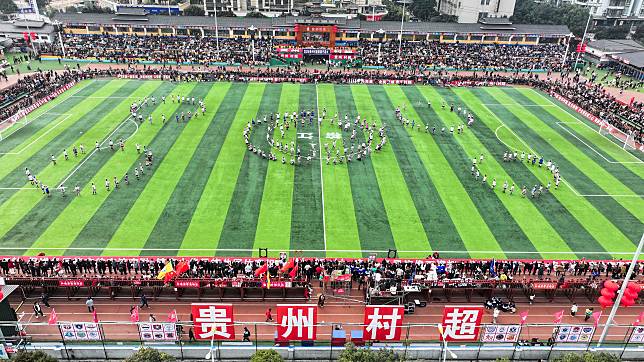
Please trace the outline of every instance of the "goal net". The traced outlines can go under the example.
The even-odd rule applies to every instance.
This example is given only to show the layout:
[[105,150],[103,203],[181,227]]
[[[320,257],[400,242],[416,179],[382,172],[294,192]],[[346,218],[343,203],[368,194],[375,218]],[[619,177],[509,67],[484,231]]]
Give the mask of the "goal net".
[[644,151],[644,148],[635,141],[635,135],[633,131],[625,132],[613,126],[606,121],[601,121],[599,128],[599,133],[607,137],[612,137],[617,140],[620,145],[625,149],[630,149],[635,150]]

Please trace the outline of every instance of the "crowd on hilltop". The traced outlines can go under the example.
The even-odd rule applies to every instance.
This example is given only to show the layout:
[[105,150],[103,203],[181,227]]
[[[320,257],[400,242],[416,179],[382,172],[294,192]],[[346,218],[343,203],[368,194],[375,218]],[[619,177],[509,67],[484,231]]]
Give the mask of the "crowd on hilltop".
[[[424,259],[412,260],[371,259],[298,259],[290,265],[297,266],[295,274],[290,275],[293,269],[282,271],[287,262],[286,257],[269,262],[268,272],[274,280],[293,279],[302,282],[310,283],[316,280],[332,281],[339,275],[352,274],[352,281],[363,282],[389,280],[397,282],[405,281],[418,283],[451,280],[485,280],[510,281],[515,278],[530,278],[534,280],[547,280],[563,282],[567,278],[581,279],[591,282],[604,278],[620,279],[625,276],[629,263],[624,261],[588,261],[584,260],[562,261],[520,260],[458,260],[440,259],[436,253]],[[57,257],[15,258],[0,259],[0,274],[7,277],[17,276],[26,277],[48,277],[154,279],[169,261],[175,265],[181,260],[170,258],[137,258],[115,257],[111,258]],[[244,260],[233,258],[192,258],[187,260],[189,268],[181,278],[201,278],[224,279],[241,278],[256,279],[255,272],[266,263],[265,259]],[[644,264],[639,263],[635,265],[635,279],[644,273]]]
[[40,99],[45,97],[64,85],[75,79],[77,75],[69,71],[48,71],[32,73],[23,77],[15,84],[0,91],[0,121],[4,120],[15,114],[20,110],[28,107]]
[[[275,48],[283,42],[274,42],[271,37],[256,37],[253,42],[250,38],[219,38],[219,53],[214,36],[153,36],[96,34],[86,35],[64,34],[63,39],[66,57],[74,59],[94,58],[105,61],[112,61],[122,63],[133,63],[144,61],[162,64],[172,63],[209,64],[220,62],[231,64],[258,65],[266,64],[272,57],[278,57]],[[357,55],[364,65],[385,67],[394,69],[409,68],[455,68],[465,70],[476,69],[499,70],[511,69],[532,70],[536,69],[558,71],[561,67],[566,46],[557,44],[544,44],[531,46],[488,44],[441,43],[436,41],[403,41],[400,59],[398,55],[399,42],[394,40],[382,42],[362,40],[357,44]],[[62,56],[62,51],[58,42],[54,42],[44,52]]]
[[571,74],[563,73],[561,81],[555,82],[551,82],[545,85],[549,91],[553,91],[565,97],[576,104],[600,118],[607,121],[612,125],[629,134],[633,133],[633,139],[637,142],[644,143],[644,104],[640,102],[634,102],[629,105],[618,102],[614,96],[609,93],[601,83],[594,83],[580,79],[579,73]]
[[[65,46],[65,54],[66,58],[79,59],[94,58],[104,61],[111,61],[120,63],[153,62],[158,64],[173,63],[210,64],[220,62],[232,64],[259,65],[265,64],[270,58],[272,50],[272,40],[265,38],[254,39],[254,44],[250,39],[234,38],[220,38],[218,43],[219,51],[217,51],[217,42],[215,37],[206,36],[202,37],[188,36],[160,36],[112,35],[103,34],[83,35],[65,34],[63,38]],[[49,49],[43,50],[58,55],[63,55],[58,43],[52,43]]]
[[378,66],[383,66],[387,68],[405,68],[422,67],[451,68],[465,70],[485,69],[490,70],[548,70],[557,71],[561,69],[565,52],[565,46],[556,44],[546,44],[530,46],[487,44],[481,44],[441,43],[433,41],[423,41],[417,42],[403,41],[399,58],[398,54],[399,42],[392,40],[381,43],[370,41],[361,41],[359,47],[359,57],[365,65]]

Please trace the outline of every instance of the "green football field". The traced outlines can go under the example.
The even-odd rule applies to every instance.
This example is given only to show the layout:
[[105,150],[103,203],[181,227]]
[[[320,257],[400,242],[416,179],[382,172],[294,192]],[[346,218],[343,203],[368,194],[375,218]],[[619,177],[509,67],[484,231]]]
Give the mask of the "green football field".
[[[623,150],[619,144],[597,132],[597,127],[548,96],[528,88],[436,88],[428,86],[394,86],[233,83],[181,83],[129,80],[88,80],[81,83],[0,134],[0,254],[19,255],[157,255],[256,256],[259,248],[268,248],[272,256],[283,250],[306,256],[359,257],[396,249],[400,257],[424,257],[437,250],[444,257],[580,258],[629,258],[644,229],[644,164],[641,152]],[[250,120],[272,114],[306,110],[321,113],[326,108],[327,118],[319,127],[314,123],[285,132],[285,140],[319,156],[298,166],[266,160],[246,150],[242,132]],[[350,141],[350,132],[342,132],[327,119],[336,113],[386,124],[388,141],[383,150],[359,161],[334,165],[319,157],[320,145]],[[558,164],[564,182],[537,198],[530,198],[532,185],[553,182],[550,170],[522,162],[503,162],[503,153],[508,150],[537,154]],[[197,105],[169,101],[170,94],[205,99],[206,113],[179,125],[174,116],[196,111]],[[154,164],[137,181],[133,169],[145,160],[136,151],[135,144],[146,145],[154,154]],[[465,115],[441,106],[444,101],[474,114],[475,123],[462,134],[450,134],[448,127],[466,123]],[[140,114],[152,116],[152,124],[130,119],[130,105],[147,96],[159,100],[141,108]],[[50,198],[26,181],[25,167],[51,188]],[[489,178],[485,184],[471,174],[472,157],[485,156],[479,168]],[[252,142],[266,148],[266,126],[256,126],[251,135]],[[395,118],[397,106],[418,128],[403,127]],[[125,151],[110,151],[109,140],[125,139]],[[105,179],[121,179],[119,190],[105,190]],[[504,181],[518,185],[513,195],[501,192]],[[85,145],[86,153],[73,156],[71,147]],[[521,197],[520,186],[527,185],[528,197]],[[357,132],[356,139],[362,143],[367,133]],[[91,195],[91,182],[97,185],[97,195]],[[55,188],[63,182],[67,196]],[[82,189],[79,197],[72,190],[77,184]],[[64,160],[63,149],[69,153],[69,160]],[[129,186],[122,180],[128,172]],[[490,189],[494,177],[498,187]],[[169,120],[162,126],[161,115]]]

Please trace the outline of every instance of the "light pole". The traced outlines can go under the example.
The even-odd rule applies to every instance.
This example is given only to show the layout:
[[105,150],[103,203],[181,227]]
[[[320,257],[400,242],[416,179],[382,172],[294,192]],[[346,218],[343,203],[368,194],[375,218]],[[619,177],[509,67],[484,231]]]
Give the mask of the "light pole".
[[248,28],[251,39],[251,46],[252,58],[253,64],[255,61],[255,42],[254,42],[257,30],[257,28],[253,25],[252,25]]
[[214,13],[215,23],[216,51],[217,57],[219,57],[220,48],[219,47],[218,25],[217,10],[217,1],[219,0],[214,0]]
[[405,17],[406,5],[409,0],[400,0],[402,1],[398,1],[403,4],[402,14],[401,18],[401,22],[399,39],[398,56],[399,61],[401,57],[402,40],[403,36],[403,30]]
[[376,31],[378,39],[378,64],[382,63],[381,62],[381,49],[382,43],[384,39],[385,31],[381,28]]
[[[581,43],[582,48],[587,34],[587,32],[592,16],[592,11],[589,10],[589,14],[587,22],[585,28]],[[576,57],[574,65],[573,70],[576,70],[577,65],[581,52],[578,52]]]

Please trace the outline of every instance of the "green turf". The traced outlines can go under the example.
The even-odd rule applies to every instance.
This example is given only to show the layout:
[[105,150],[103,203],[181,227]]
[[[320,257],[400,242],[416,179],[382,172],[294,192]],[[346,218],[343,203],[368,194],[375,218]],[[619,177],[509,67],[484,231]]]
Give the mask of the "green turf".
[[[424,257],[436,250],[446,257],[628,257],[640,235],[644,216],[644,166],[642,154],[621,149],[619,142],[598,134],[594,125],[543,93],[525,88],[436,88],[427,86],[225,83],[175,83],[158,81],[100,80],[82,82],[7,130],[0,139],[0,245],[7,254],[92,255],[173,255],[236,256],[257,255],[258,248],[268,248],[271,256],[283,251],[311,256],[356,257],[397,249],[401,257]],[[322,158],[295,167],[280,161],[267,161],[247,151],[242,138],[243,127],[254,118],[303,111],[315,111],[315,120],[287,131],[284,142],[295,142],[305,156],[314,145]],[[346,148],[351,146],[350,135],[329,122],[336,114],[387,125],[388,145],[363,160],[335,165],[326,163],[325,145],[340,137]],[[502,162],[502,153],[509,149],[537,153],[558,163],[565,183],[538,199],[520,197],[520,186],[552,182],[552,176],[545,169],[519,162]],[[153,114],[154,124],[128,122],[129,104],[143,97],[173,94],[205,98],[207,113],[184,124],[177,124],[173,116],[196,110],[196,106],[168,101],[144,107],[142,115]],[[448,127],[466,123],[465,116],[441,107],[442,102],[467,108],[477,121],[462,134],[450,134]],[[138,181],[132,170],[144,160],[134,149],[137,143],[153,149],[155,162]],[[23,168],[28,167],[51,187],[54,194],[48,199],[26,182]],[[95,140],[127,138],[126,151],[93,150]],[[483,154],[486,160],[478,167],[490,177],[485,185],[471,175],[472,158]],[[104,179],[121,178],[128,172],[130,184],[108,192],[103,187]],[[265,125],[254,127],[252,142],[268,150]],[[394,117],[397,106],[418,128],[404,127]],[[504,179],[518,186],[513,196],[501,192]],[[88,153],[75,158],[70,147],[84,143]],[[65,180],[67,197],[52,189]],[[359,131],[353,144],[365,142],[368,133]],[[439,128],[435,135],[425,130],[425,125]],[[70,151],[70,161],[63,160],[62,149]],[[80,197],[73,194],[75,184],[82,188]],[[497,179],[497,190],[490,190],[492,177]],[[91,182],[97,184],[97,195],[91,195]],[[52,153],[59,159],[55,167],[49,159]],[[168,123],[161,126],[161,114],[168,116]],[[327,114],[318,126],[324,109]]]

